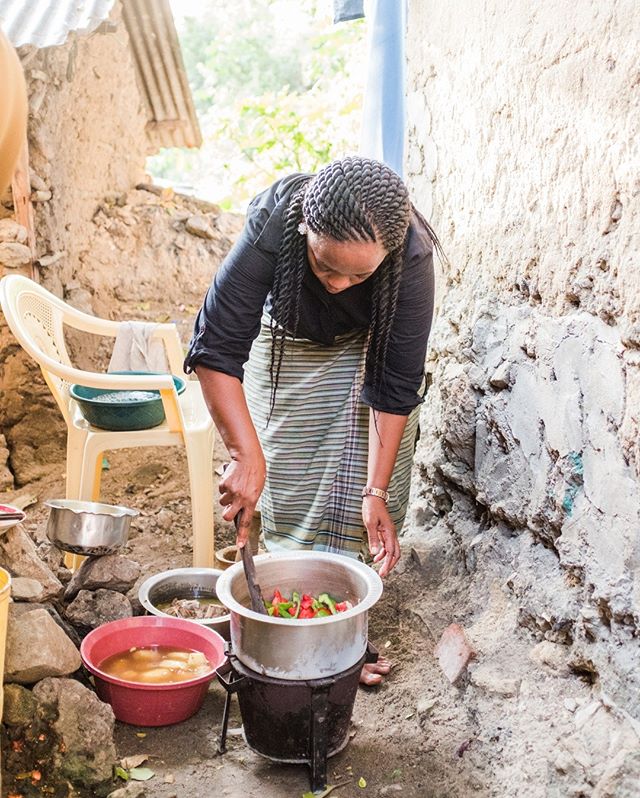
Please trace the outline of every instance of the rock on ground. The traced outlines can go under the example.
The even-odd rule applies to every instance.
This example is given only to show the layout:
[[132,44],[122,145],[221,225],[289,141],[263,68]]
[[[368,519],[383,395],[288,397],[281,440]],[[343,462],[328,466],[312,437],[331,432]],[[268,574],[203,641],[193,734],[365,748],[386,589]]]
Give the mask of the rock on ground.
[[473,648],[469,645],[462,627],[457,624],[452,624],[444,630],[434,652],[444,673],[451,683],[455,684],[467,668],[468,663],[475,655]]
[[17,614],[10,605],[7,631],[4,678],[6,682],[15,682],[23,684],[32,684],[46,677],[55,676],[66,676],[78,670],[82,664],[78,649],[45,609],[35,609]]
[[132,617],[133,613],[131,603],[127,597],[120,593],[105,589],[98,589],[94,591],[81,590],[73,601],[67,606],[65,614],[68,620],[79,628],[94,629],[103,624],[112,621]]
[[17,525],[9,530],[0,537],[0,554],[4,567],[17,577],[25,577],[36,580],[44,589],[38,600],[44,601],[57,597],[63,592],[63,585],[46,564],[41,559],[34,543],[22,525]]
[[31,691],[22,685],[15,683],[4,684],[3,691],[3,704],[2,723],[12,726],[25,726],[31,723],[35,717],[36,713],[37,703]]
[[14,601],[40,601],[43,597],[44,593],[44,589],[42,585],[38,580],[26,577],[13,577],[11,583],[11,595]]
[[38,715],[50,723],[63,745],[58,748],[54,765],[62,777],[66,778],[74,784],[89,787],[109,781],[112,776],[112,768],[117,756],[113,738],[115,719],[111,707],[98,699],[94,692],[73,679],[48,679],[41,680],[34,688],[33,693],[38,703]]
[[65,600],[69,600],[76,596],[81,589],[88,590],[95,590],[99,588],[107,589],[122,593],[126,593],[133,586],[140,575],[140,568],[139,564],[130,559],[118,554],[112,554],[99,557],[91,557],[84,560],[68,584],[64,596]]

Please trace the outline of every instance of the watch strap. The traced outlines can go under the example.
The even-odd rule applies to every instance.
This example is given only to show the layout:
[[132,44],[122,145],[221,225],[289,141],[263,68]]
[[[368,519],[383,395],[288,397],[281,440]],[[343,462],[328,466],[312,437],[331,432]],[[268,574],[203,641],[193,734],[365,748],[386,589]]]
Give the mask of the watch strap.
[[370,495],[380,498],[384,500],[385,504],[388,504],[389,500],[389,495],[388,491],[373,487],[365,486],[362,491],[362,496],[363,498]]

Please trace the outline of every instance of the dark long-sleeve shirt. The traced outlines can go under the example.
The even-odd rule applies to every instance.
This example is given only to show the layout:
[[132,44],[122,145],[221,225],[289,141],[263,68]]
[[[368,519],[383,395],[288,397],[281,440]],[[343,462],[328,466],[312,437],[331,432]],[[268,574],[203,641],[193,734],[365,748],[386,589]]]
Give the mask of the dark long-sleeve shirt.
[[[270,294],[283,228],[283,218],[290,196],[308,175],[295,174],[278,181],[251,201],[243,231],[217,272],[196,319],[194,332],[185,362],[185,371],[190,372],[198,365],[242,379],[252,342],[258,335],[263,308],[271,310]],[[432,243],[423,218],[415,211],[411,217],[397,303],[391,330],[381,390],[377,390],[370,373],[366,373],[361,399],[366,404],[384,412],[406,415],[423,400],[419,393],[423,377],[424,364],[433,311],[434,289]],[[331,346],[338,335],[369,328],[371,310],[372,277],[339,293],[328,293],[308,266],[303,280],[299,323],[296,336]]]

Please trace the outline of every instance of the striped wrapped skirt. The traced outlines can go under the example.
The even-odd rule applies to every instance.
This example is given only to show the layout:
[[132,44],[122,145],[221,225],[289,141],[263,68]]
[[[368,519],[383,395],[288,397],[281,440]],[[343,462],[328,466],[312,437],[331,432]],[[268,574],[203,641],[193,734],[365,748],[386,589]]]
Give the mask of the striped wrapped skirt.
[[[356,333],[338,337],[332,347],[298,339],[287,340],[273,413],[269,422],[271,339],[268,316],[263,316],[259,336],[254,342],[245,370],[244,388],[251,415],[264,451],[267,464],[267,478],[259,506],[265,543],[268,550],[309,549],[339,553],[357,557],[366,555],[366,534],[362,516],[361,491],[367,479],[369,408],[359,400],[364,376],[366,333]],[[389,489],[389,511],[399,533],[404,521],[409,495],[412,462],[420,409],[418,405],[410,414],[400,447]]]

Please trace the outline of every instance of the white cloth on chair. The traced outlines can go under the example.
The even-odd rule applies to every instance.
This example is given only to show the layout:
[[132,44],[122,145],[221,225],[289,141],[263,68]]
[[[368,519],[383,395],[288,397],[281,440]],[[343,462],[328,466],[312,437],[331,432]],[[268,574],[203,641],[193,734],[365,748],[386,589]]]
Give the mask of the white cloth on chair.
[[169,366],[163,342],[152,337],[157,324],[147,322],[128,321],[121,323],[116,336],[113,350],[107,372],[124,371],[141,371],[163,373],[170,373]]

